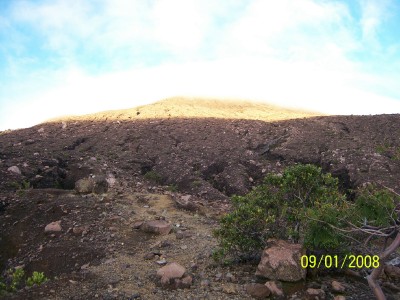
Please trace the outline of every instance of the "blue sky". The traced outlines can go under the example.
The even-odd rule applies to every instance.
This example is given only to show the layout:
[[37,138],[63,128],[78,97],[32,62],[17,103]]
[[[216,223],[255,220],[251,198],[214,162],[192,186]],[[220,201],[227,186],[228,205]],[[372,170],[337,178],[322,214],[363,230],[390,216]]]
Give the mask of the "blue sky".
[[171,96],[198,96],[247,99],[315,110],[333,114],[361,114],[400,113],[400,1],[382,0],[325,1],[321,0],[282,0],[278,1],[248,0],[217,1],[213,0],[85,0],[0,0],[0,130],[31,126],[46,119],[60,115],[89,113],[110,109],[128,108],[153,102]]

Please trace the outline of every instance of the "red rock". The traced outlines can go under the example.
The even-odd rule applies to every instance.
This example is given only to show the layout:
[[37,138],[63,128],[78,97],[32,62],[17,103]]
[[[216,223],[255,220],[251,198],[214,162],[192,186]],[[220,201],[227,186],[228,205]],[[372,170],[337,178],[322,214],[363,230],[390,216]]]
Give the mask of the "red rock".
[[61,223],[60,219],[59,221],[57,221],[50,223],[49,224],[45,226],[45,232],[47,233],[54,232],[58,232],[62,231]]
[[182,266],[176,263],[171,263],[161,268],[157,271],[157,276],[162,278],[161,279],[162,283],[165,282],[169,282],[170,279],[181,278],[187,270]]
[[161,235],[167,235],[171,231],[172,227],[167,221],[163,220],[154,220],[152,221],[147,221],[142,224],[140,228],[141,230],[145,232],[158,234]]
[[175,279],[175,282],[174,287],[177,288],[182,288],[182,289],[186,288],[190,288],[190,287],[192,284],[193,279],[192,278],[190,275],[187,275],[181,279]]
[[333,290],[333,291],[338,292],[344,292],[345,290],[345,288],[343,284],[337,281],[332,281],[331,285]]
[[265,285],[257,283],[253,283],[251,284],[247,284],[246,286],[246,290],[248,294],[257,299],[263,299],[269,296],[271,292],[270,291]]
[[320,300],[325,299],[325,294],[324,290],[320,289],[308,288],[306,292],[307,296],[307,299],[318,300]]
[[180,208],[191,211],[195,211],[199,209],[198,205],[195,205],[197,204],[193,202],[193,197],[190,195],[185,195],[178,198],[176,198],[175,201],[178,208]]
[[269,245],[265,248],[262,254],[261,260],[257,268],[256,275],[264,277],[273,280],[279,280],[293,282],[295,282],[306,278],[306,269],[303,269],[300,264],[300,259],[303,254],[305,254],[305,250],[301,244],[292,244],[282,240],[271,239],[267,241]]
[[133,229],[140,229],[140,228],[143,224],[145,222],[141,221],[137,221],[133,224],[132,228],[133,226]]

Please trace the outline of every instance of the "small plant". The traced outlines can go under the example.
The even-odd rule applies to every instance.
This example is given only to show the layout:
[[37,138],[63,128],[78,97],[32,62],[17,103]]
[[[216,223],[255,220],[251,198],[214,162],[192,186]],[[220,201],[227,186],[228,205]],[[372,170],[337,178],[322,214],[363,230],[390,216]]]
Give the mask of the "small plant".
[[173,184],[171,186],[170,184],[167,188],[168,191],[173,192],[177,192],[178,190],[178,189],[177,185]]
[[21,184],[21,189],[24,189],[25,190],[30,188],[31,186],[30,187],[30,182],[25,180],[23,180]]
[[384,155],[390,158],[395,161],[400,160],[400,148],[390,144],[390,143],[386,141],[384,144],[381,144],[376,147],[376,152],[382,155]]
[[9,187],[15,190],[17,190],[21,189],[21,185],[17,182],[15,181],[11,181],[13,182],[9,182],[8,185]]
[[144,178],[147,178],[145,179],[161,184],[163,180],[162,176],[155,171],[151,170],[152,171],[148,171],[144,176]]
[[194,187],[198,187],[202,185],[202,181],[200,180],[195,180],[191,182],[191,186]]
[[45,276],[43,272],[38,272],[34,271],[31,277],[27,278],[26,282],[27,286],[40,285],[44,283],[49,280],[45,277]]
[[8,292],[14,292],[21,288],[22,280],[25,274],[24,270],[21,268],[19,268],[14,270],[10,269],[6,271],[4,276],[0,281],[0,295],[5,293]]
[[48,281],[43,272],[36,272],[35,270],[30,278],[29,276],[25,282],[24,281],[25,271],[21,268],[14,269],[16,270],[11,269],[7,270],[0,279],[0,297],[9,295],[9,293],[13,293],[24,287],[25,285],[30,287],[34,285],[40,285]]
[[380,154],[383,154],[390,149],[390,145],[386,142],[383,144],[381,144],[376,147],[376,152]]

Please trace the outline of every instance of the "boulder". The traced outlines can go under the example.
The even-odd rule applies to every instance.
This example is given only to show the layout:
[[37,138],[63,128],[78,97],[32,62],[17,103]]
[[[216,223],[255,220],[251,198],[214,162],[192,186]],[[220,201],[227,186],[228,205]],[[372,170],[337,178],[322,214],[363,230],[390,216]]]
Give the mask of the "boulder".
[[264,277],[272,280],[276,280],[294,282],[305,279],[306,275],[306,269],[302,268],[300,264],[301,256],[305,254],[305,250],[301,244],[292,244],[282,240],[271,239],[267,241],[268,245],[264,250],[262,254],[261,260],[257,268],[256,275]]
[[152,233],[160,235],[165,235],[169,234],[172,229],[172,225],[166,221],[164,220],[155,220],[151,221],[147,221],[143,223],[140,227],[141,230],[148,233]]
[[175,199],[175,200],[177,207],[183,209],[191,211],[197,211],[199,208],[197,204],[193,202],[193,197],[190,195],[185,195],[180,197]]
[[61,220],[53,222],[52,222],[46,225],[45,228],[45,233],[51,233],[58,232],[62,231],[61,222]]
[[259,299],[264,299],[269,296],[271,292],[270,291],[264,284],[254,283],[250,283],[252,284],[247,284],[245,288],[246,288],[247,293],[254,298]]
[[16,166],[12,166],[7,169],[8,171],[13,173],[16,174],[21,175],[21,173],[20,169]]
[[185,275],[186,269],[182,266],[177,263],[171,263],[161,268],[157,271],[157,275],[161,280],[161,285],[164,287],[176,289],[179,288],[189,288],[192,283],[192,277],[189,275]]

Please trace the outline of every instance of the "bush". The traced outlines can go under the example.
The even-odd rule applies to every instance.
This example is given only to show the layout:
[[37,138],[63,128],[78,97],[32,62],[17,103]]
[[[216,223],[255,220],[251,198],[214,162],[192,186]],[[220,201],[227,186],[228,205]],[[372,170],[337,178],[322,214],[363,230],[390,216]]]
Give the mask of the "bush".
[[25,274],[24,270],[20,268],[13,270],[11,269],[7,270],[4,275],[2,279],[1,277],[0,284],[0,295],[1,295],[7,292],[14,292],[21,288],[22,280]]
[[[269,174],[265,179],[263,183],[245,196],[236,196],[232,198],[233,210],[221,218],[220,227],[214,231],[214,235],[218,238],[220,247],[214,254],[215,259],[221,259],[230,254],[241,257],[253,257],[264,248],[269,238],[278,238],[302,243],[310,250],[337,252],[345,252],[358,241],[356,252],[369,249],[365,246],[372,236],[381,237],[387,237],[394,234],[393,228],[398,229],[395,200],[388,190],[378,190],[375,185],[369,184],[359,189],[354,202],[349,201],[338,191],[338,180],[328,173],[324,174],[318,166],[300,164],[285,169],[282,175]],[[365,238],[365,243],[359,242]]]
[[154,182],[160,184],[164,181],[163,180],[162,176],[155,171],[152,170],[145,173],[144,178],[146,179]]
[[268,238],[280,238],[295,242],[304,241],[308,247],[329,249],[337,247],[343,242],[330,226],[322,226],[318,221],[313,221],[309,217],[329,221],[337,217],[344,203],[344,196],[338,191],[338,180],[329,174],[324,174],[320,168],[309,164],[305,165],[299,164],[288,168],[280,175],[270,174],[265,178],[263,183],[245,196],[236,196],[232,198],[233,211],[222,218],[220,224],[220,228],[214,231],[214,235],[219,239],[220,247],[214,256],[221,257],[229,253],[241,256],[251,256],[260,251],[265,245]]
[[[220,246],[214,253],[214,259],[228,261],[226,255],[235,255],[241,258],[254,258],[259,254],[269,238],[278,238],[303,243],[308,250],[326,251],[330,253],[343,254],[351,249],[351,253],[364,254],[376,253],[376,249],[370,243],[372,239],[384,239],[384,250],[378,255],[379,260],[383,262],[400,247],[400,216],[398,209],[400,195],[388,188],[381,190],[371,183],[357,190],[355,201],[349,201],[338,191],[338,181],[329,174],[323,174],[321,168],[311,165],[297,165],[288,168],[280,175],[268,175],[262,184],[245,196],[237,196],[232,198],[233,210],[222,218],[220,222],[220,228],[214,231],[214,235],[218,238]],[[386,299],[379,285],[378,280],[382,272],[383,268],[375,268],[367,278],[369,284],[377,299]],[[386,248],[389,237],[393,239],[390,245]]]

